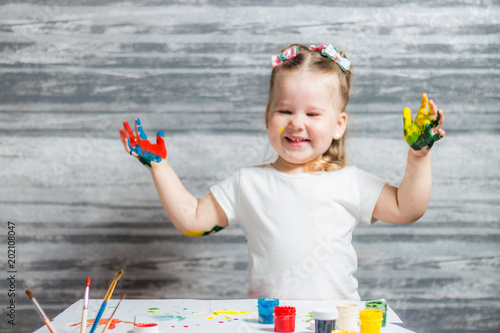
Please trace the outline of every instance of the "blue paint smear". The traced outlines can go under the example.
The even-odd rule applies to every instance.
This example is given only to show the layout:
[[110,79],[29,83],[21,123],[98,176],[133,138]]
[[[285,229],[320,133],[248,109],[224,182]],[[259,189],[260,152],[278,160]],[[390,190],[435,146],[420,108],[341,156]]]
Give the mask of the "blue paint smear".
[[186,319],[187,318],[182,316],[166,315],[153,315],[152,318],[161,321],[169,321],[173,320],[182,321]]
[[138,125],[138,129],[139,135],[142,140],[146,140],[147,138],[147,137],[143,129],[139,118],[138,120],[137,118],[136,123]]

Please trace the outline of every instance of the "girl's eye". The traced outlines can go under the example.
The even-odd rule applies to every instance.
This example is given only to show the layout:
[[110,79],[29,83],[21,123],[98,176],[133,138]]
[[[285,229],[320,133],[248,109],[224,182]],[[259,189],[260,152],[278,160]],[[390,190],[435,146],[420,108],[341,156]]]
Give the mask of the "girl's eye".
[[280,110],[277,112],[284,114],[291,114],[291,111],[287,110]]
[[320,114],[314,113],[307,113],[307,116],[314,117],[319,115]]

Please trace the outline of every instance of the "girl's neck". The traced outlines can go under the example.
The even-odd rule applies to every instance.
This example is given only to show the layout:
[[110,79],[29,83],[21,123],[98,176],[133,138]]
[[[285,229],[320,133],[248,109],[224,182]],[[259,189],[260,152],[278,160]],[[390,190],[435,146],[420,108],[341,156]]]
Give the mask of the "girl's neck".
[[308,173],[313,172],[314,166],[316,161],[315,160],[302,164],[294,164],[289,162],[285,160],[279,156],[275,162],[270,164],[275,168],[275,169],[281,172],[289,174],[293,174]]

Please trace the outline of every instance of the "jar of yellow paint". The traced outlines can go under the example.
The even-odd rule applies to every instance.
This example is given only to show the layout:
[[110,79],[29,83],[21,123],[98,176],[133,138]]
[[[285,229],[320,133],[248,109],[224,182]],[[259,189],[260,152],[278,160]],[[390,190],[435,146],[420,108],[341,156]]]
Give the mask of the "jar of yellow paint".
[[374,309],[366,309],[360,311],[360,333],[379,333],[381,328],[383,315],[382,311]]

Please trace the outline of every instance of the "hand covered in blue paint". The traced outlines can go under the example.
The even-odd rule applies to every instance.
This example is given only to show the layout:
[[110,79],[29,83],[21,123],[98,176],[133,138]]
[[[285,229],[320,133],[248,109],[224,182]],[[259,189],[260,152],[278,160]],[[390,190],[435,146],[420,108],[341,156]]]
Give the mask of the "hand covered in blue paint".
[[442,110],[437,108],[433,100],[429,101],[427,96],[424,92],[422,95],[421,105],[415,120],[412,120],[411,110],[408,108],[403,109],[404,127],[404,138],[417,155],[422,156],[426,154],[437,140],[441,139],[445,135],[445,131],[440,128],[444,119]]
[[157,143],[155,144],[150,143],[142,128],[140,120],[136,118],[135,124],[135,128],[137,136],[133,134],[132,129],[127,121],[122,122],[125,129],[120,129],[121,140],[126,150],[129,154],[138,158],[140,162],[148,167],[151,167],[151,163],[154,162],[158,163],[167,158],[167,153],[164,141],[164,134],[162,130],[157,133]]

